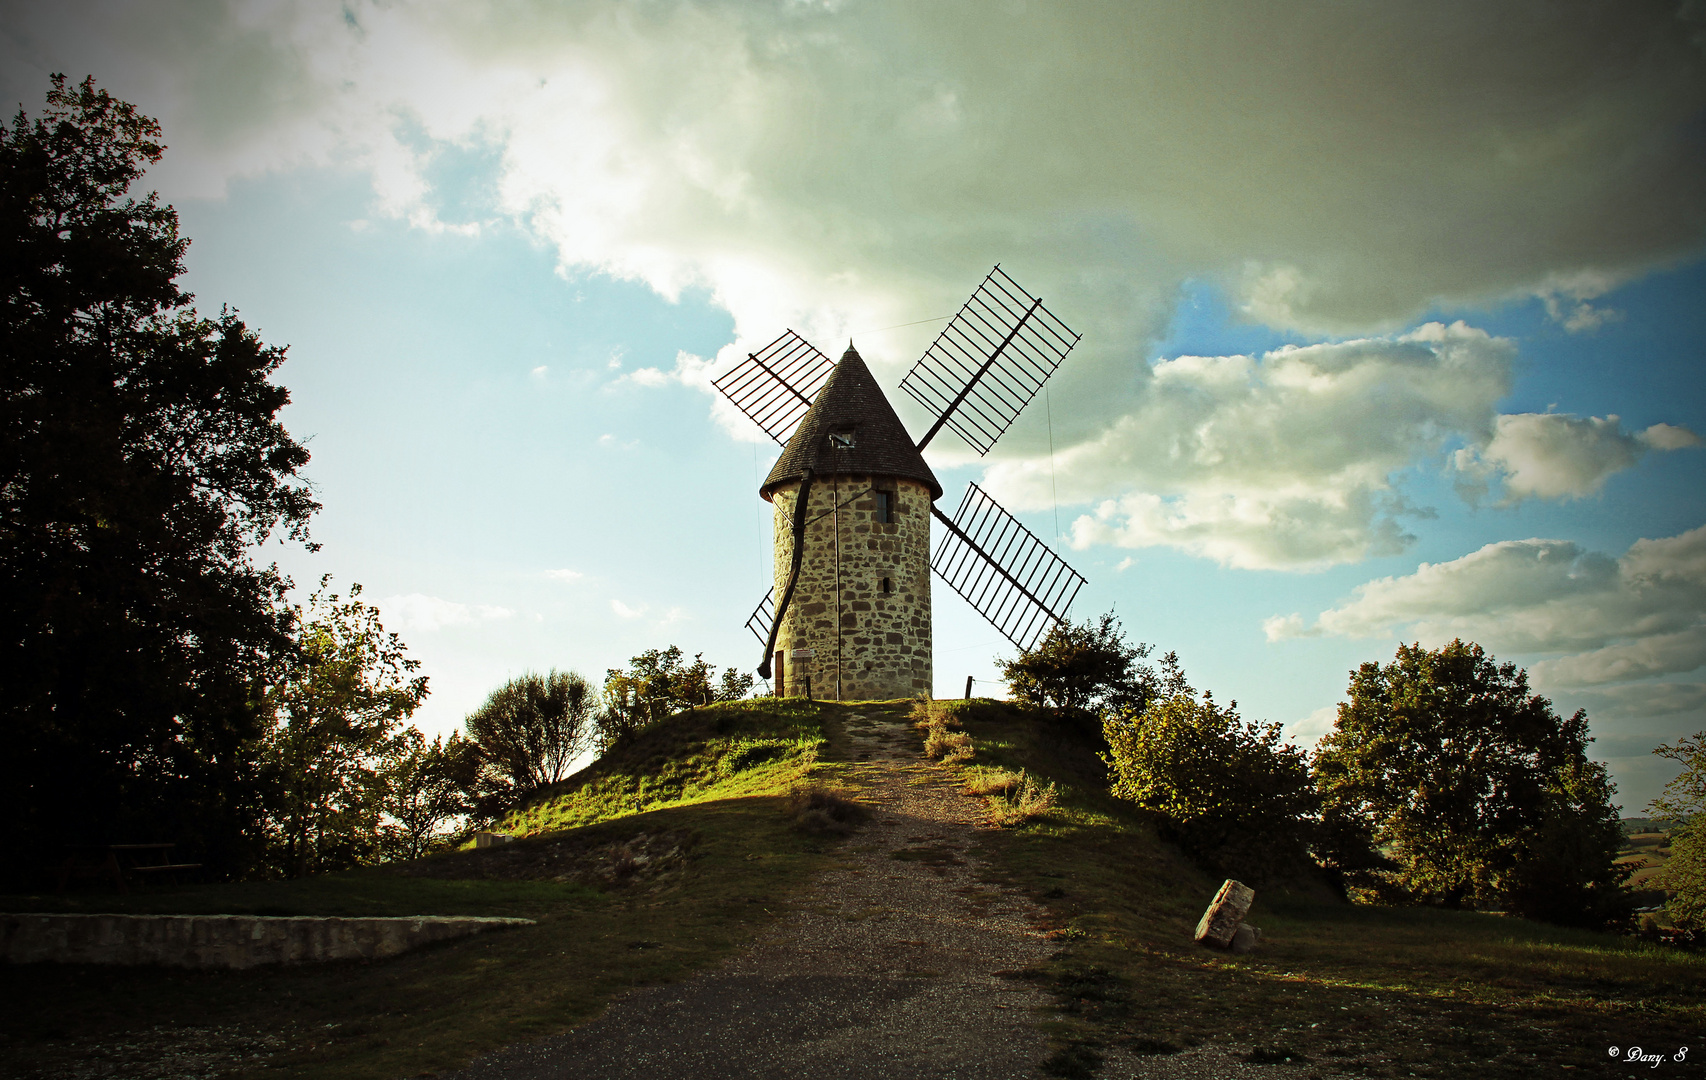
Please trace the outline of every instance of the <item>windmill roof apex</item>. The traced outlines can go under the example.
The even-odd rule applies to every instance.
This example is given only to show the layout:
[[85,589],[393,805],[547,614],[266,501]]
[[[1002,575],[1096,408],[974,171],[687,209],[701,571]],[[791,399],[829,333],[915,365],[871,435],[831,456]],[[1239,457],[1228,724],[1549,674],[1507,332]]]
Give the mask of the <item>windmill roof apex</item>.
[[808,469],[816,476],[845,475],[895,476],[917,480],[929,486],[934,500],[943,494],[942,488],[850,340],[848,348],[794,432],[761,488],[761,495],[768,500],[776,488],[803,477]]

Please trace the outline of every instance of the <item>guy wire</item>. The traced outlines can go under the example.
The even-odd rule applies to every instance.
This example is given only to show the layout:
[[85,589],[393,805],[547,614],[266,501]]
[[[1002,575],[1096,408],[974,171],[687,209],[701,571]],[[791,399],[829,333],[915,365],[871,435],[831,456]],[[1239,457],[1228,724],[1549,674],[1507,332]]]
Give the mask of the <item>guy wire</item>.
[[1058,514],[1058,495],[1055,474],[1054,448],[1052,434],[1052,408],[1048,389],[1045,383],[1045,412],[1048,422],[1048,432],[1051,473],[1051,496],[1053,500],[1054,521],[1057,541],[1060,537],[1060,530]]

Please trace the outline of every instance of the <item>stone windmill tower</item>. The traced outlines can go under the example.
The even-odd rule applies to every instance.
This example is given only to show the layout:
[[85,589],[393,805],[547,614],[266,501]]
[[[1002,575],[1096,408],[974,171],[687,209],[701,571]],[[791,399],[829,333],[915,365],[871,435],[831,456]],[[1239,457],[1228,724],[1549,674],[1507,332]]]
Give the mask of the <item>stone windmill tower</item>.
[[[976,485],[970,485],[953,519],[934,506],[944,492],[921,453],[945,425],[984,455],[1058,366],[1079,337],[996,267],[902,382],[902,388],[937,416],[927,434],[915,444],[852,344],[835,365],[791,330],[714,382],[721,391],[785,449],[759,491],[774,506],[775,584],[746,623],[766,645],[759,675],[774,678],[779,694],[844,699],[894,699],[929,692],[933,685],[930,573],[934,571],[1020,649],[1030,648],[1064,614],[1085,580]],[[942,540],[931,550],[931,518],[945,526]]]

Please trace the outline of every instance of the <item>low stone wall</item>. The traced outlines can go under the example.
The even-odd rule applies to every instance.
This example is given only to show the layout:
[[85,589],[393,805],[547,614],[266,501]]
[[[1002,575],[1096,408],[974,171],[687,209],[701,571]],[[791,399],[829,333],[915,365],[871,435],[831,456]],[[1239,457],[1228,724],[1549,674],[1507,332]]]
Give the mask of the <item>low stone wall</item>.
[[533,924],[533,920],[516,918],[423,916],[394,918],[290,917],[221,915],[165,915],[0,913],[0,960],[13,963],[48,962],[238,969],[260,965],[390,957],[425,944],[494,929]]

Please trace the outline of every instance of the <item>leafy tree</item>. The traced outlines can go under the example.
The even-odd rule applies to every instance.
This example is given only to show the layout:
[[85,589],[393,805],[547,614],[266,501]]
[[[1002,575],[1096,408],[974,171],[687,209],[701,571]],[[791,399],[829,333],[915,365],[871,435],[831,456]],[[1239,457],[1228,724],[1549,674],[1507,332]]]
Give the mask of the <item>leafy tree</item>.
[[1627,919],[1626,870],[1615,863],[1622,836],[1605,767],[1586,758],[1588,720],[1580,710],[1567,720],[1555,715],[1548,700],[1530,692],[1525,672],[1508,663],[1499,665],[1478,646],[1457,640],[1437,650],[1401,645],[1392,664],[1365,663],[1351,675],[1347,702],[1340,705],[1335,730],[1318,747],[1313,774],[1323,801],[1323,861],[1382,898],[1452,907],[1502,907],[1521,915],[1580,925],[1613,926]]
[[1281,725],[1243,722],[1234,703],[1220,708],[1207,691],[1198,696],[1186,682],[1171,653],[1164,661],[1166,694],[1154,697],[1140,713],[1128,710],[1104,720],[1104,734],[1110,749],[1104,758],[1113,775],[1112,793],[1160,814],[1163,834],[1215,870],[1260,881],[1305,865],[1312,814],[1318,804],[1304,751],[1282,741]]
[[315,502],[297,476],[309,455],[276,420],[290,395],[268,379],[285,359],[283,349],[265,346],[232,312],[202,319],[176,284],[186,247],[173,208],[129,192],[162,151],[157,123],[86,81],[74,87],[55,74],[44,114],[0,126],[0,613],[0,717],[10,738],[0,761],[0,802],[12,867],[39,865],[47,845],[72,840],[176,840],[182,856],[230,871],[249,862],[259,812],[251,748],[263,722],[256,689],[290,645],[289,612],[280,605],[287,584],[274,567],[254,565],[253,547],[278,531],[304,542]]
[[1683,825],[1673,830],[1671,836],[1671,855],[1664,869],[1661,885],[1674,893],[1666,904],[1667,913],[1678,929],[1706,934],[1706,730],[1688,738],[1679,739],[1676,744],[1660,746],[1652,753],[1679,762],[1683,767],[1682,772],[1667,784],[1661,797],[1650,802],[1651,812],[1681,820]]
[[1082,624],[1057,623],[1034,649],[1003,665],[1002,674],[1015,700],[1051,711],[1063,719],[1099,722],[1103,717],[1122,713],[1139,714],[1163,689],[1154,670],[1141,662],[1153,649],[1148,644],[1128,644],[1112,611]]
[[411,726],[403,731],[394,744],[393,753],[382,759],[378,773],[381,818],[380,849],[385,859],[417,859],[454,834],[451,824],[466,819],[472,811],[468,789],[472,787],[465,779],[466,741],[454,732],[447,741],[440,735],[428,744],[422,732]]
[[593,687],[579,673],[551,671],[545,676],[527,673],[501,686],[464,722],[468,735],[490,767],[503,779],[511,799],[566,778],[574,761],[590,744],[599,703]]
[[604,708],[598,719],[598,751],[602,755],[622,737],[682,710],[698,705],[745,698],[754,683],[753,676],[728,667],[718,679],[715,668],[696,653],[692,664],[684,664],[682,649],[673,645],[662,650],[652,649],[631,658],[629,669],[608,669],[604,687]]
[[271,793],[268,829],[273,865],[294,878],[372,861],[379,853],[380,817],[385,807],[386,773],[394,759],[409,749],[401,726],[428,695],[428,683],[396,634],[384,631],[377,608],[360,602],[360,585],[353,586],[348,600],[327,592],[325,577],[305,609],[297,609],[301,630],[298,653],[267,698],[279,722],[264,740],[264,766]]

